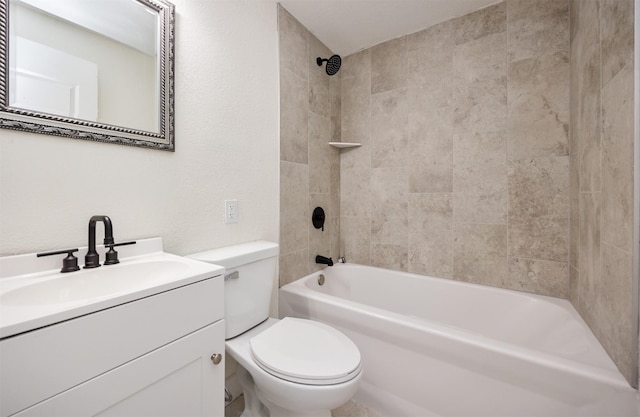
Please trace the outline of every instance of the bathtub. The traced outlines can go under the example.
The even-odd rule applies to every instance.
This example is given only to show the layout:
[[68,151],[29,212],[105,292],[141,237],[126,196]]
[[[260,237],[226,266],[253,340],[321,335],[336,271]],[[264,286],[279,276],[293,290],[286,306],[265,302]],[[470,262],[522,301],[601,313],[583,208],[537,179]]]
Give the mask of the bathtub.
[[[359,346],[363,361],[363,380],[354,400],[387,416],[587,416],[640,415],[636,391],[630,387],[574,308],[565,300],[353,264],[337,264],[282,287],[279,292],[280,315],[312,319],[327,323],[347,334]],[[324,285],[319,285],[319,277],[324,277]]]

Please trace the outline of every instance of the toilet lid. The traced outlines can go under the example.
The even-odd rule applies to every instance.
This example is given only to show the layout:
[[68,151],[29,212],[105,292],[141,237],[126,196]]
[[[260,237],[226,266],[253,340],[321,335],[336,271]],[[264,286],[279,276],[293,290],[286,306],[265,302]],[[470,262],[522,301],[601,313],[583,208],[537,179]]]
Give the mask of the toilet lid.
[[341,332],[325,324],[314,321],[287,317],[250,340],[251,351],[254,361],[265,371],[280,378],[294,382],[313,385],[325,385],[336,384],[350,380],[358,374],[361,368],[360,352],[355,344]]

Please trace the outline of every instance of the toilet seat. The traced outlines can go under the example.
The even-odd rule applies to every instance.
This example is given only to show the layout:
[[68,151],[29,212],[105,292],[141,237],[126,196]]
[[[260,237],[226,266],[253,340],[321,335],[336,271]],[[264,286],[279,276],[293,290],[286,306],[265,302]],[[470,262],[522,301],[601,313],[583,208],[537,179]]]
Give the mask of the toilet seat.
[[259,367],[270,374],[282,379],[292,382],[310,385],[329,385],[342,383],[350,380],[359,374],[362,367],[360,353],[356,345],[342,333],[331,327],[315,321],[286,317],[256,336],[250,339],[251,356]]

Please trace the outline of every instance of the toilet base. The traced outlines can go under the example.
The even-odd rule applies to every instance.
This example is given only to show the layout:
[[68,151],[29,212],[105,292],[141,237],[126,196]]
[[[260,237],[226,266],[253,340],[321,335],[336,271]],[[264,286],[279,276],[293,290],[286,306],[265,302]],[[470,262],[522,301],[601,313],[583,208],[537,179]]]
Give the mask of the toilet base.
[[315,410],[311,411],[289,410],[283,408],[267,399],[257,390],[252,377],[248,371],[240,365],[237,365],[236,374],[239,383],[243,391],[245,407],[240,417],[331,417],[331,410]]
[[236,376],[240,386],[241,386],[244,398],[244,409],[240,417],[270,417],[269,411],[265,407],[258,398],[257,394],[255,391],[255,385],[251,376],[247,370],[238,364],[236,371]]

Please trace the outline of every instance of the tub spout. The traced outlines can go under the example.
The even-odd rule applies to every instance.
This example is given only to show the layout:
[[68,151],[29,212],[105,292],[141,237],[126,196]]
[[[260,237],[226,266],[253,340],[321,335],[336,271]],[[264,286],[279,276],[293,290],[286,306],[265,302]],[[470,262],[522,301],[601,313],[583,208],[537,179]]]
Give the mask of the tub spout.
[[333,262],[331,258],[329,258],[319,255],[317,255],[315,259],[315,262],[318,264],[325,264],[329,266],[333,266]]

